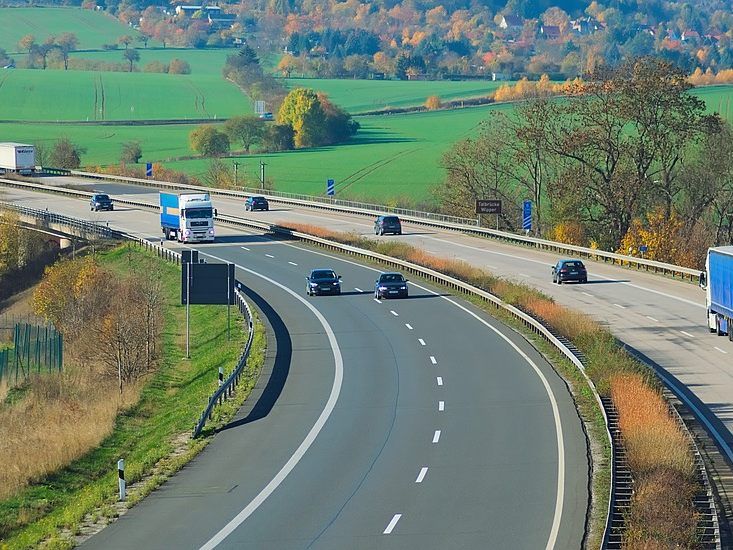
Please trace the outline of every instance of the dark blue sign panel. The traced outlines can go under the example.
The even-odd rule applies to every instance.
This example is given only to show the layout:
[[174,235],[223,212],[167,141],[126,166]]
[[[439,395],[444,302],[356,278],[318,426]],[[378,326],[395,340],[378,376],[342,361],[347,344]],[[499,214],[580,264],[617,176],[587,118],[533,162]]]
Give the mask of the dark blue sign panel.
[[522,226],[523,230],[528,231],[532,230],[532,202],[529,200],[525,200],[523,203],[523,222]]
[[331,196],[335,195],[335,183],[333,179],[328,179],[327,182],[327,195]]
[[234,305],[235,301],[234,286],[234,264],[183,263],[181,274],[181,305],[192,304]]
[[153,175],[153,167],[152,163],[148,162],[150,163],[146,163],[146,176],[148,177],[152,177]]

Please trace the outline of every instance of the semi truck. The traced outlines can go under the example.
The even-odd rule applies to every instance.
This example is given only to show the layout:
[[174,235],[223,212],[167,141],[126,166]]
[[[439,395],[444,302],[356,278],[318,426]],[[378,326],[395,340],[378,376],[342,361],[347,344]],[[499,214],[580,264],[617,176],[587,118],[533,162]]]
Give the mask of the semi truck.
[[706,292],[706,303],[708,327],[710,331],[720,336],[727,334],[728,338],[733,342],[733,246],[708,248],[705,267],[706,271],[701,273],[700,285]]
[[174,238],[179,242],[187,243],[214,242],[215,234],[213,221],[214,213],[209,193],[170,193],[160,192],[160,216],[162,230],[166,240]]
[[33,145],[9,142],[0,143],[0,169],[4,172],[14,172],[26,175],[32,174],[35,170],[35,149]]

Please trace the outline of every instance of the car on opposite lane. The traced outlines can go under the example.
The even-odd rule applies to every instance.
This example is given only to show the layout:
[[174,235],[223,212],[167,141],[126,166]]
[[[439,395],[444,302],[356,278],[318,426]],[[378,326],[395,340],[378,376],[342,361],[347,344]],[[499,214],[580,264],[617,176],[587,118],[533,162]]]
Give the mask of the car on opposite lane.
[[93,194],[90,200],[90,210],[95,211],[103,210],[107,210],[111,211],[115,209],[112,201],[108,194]]
[[381,215],[375,220],[374,227],[374,231],[376,235],[382,235],[389,233],[400,235],[402,234],[402,229],[400,220],[397,216],[389,215],[391,216]]
[[254,196],[248,197],[245,201],[245,210],[248,211],[260,210],[269,211],[269,203],[265,197],[261,196]]
[[573,259],[561,259],[552,268],[552,279],[553,283],[561,284],[565,282],[573,281],[581,283],[587,283],[587,270],[582,261]]
[[385,272],[380,274],[379,278],[375,281],[375,288],[374,295],[375,299],[392,298],[392,297],[401,298],[408,298],[408,292],[407,281],[401,273],[395,272]]
[[334,270],[325,268],[313,269],[306,278],[306,294],[310,296],[324,294],[341,294],[341,276],[336,274]]

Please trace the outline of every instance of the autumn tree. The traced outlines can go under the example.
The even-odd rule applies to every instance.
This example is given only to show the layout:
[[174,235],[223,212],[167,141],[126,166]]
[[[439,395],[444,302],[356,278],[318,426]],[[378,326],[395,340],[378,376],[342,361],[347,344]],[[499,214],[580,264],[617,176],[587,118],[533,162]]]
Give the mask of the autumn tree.
[[273,152],[291,150],[295,147],[294,138],[294,132],[292,127],[287,124],[269,124],[266,128],[262,141],[262,146],[265,151]]
[[168,66],[168,74],[191,74],[191,69],[190,64],[186,61],[178,58],[173,58],[170,62]]
[[233,117],[224,124],[224,131],[229,138],[230,142],[237,142],[241,143],[247,153],[249,153],[251,146],[256,144],[261,143],[265,130],[265,123],[258,116],[241,116]]
[[17,44],[18,49],[21,51],[27,51],[30,55],[37,46],[35,36],[31,34],[26,34],[21,38]]
[[130,141],[123,143],[120,158],[121,163],[138,163],[142,157],[142,150],[141,145],[139,141]]
[[65,70],[68,70],[69,53],[77,49],[79,41],[75,33],[65,32],[57,37],[55,44],[62,56]]
[[49,160],[52,167],[58,168],[73,169],[79,168],[81,164],[81,155],[86,152],[86,149],[75,144],[66,137],[62,137],[55,142],[49,156]]
[[441,101],[439,97],[435,95],[432,95],[427,98],[425,102],[425,107],[429,110],[435,110],[440,109],[441,105]]
[[219,131],[212,125],[201,125],[192,131],[189,135],[189,142],[191,149],[205,156],[216,156],[221,155],[229,151],[230,144],[229,139],[225,133]]
[[321,145],[323,139],[325,116],[315,91],[303,88],[296,88],[289,93],[282,104],[277,118],[279,123],[290,125],[294,131],[296,147],[309,147]]
[[129,63],[129,72],[132,72],[133,70],[134,63],[140,60],[140,55],[137,50],[133,48],[134,49],[127,49],[123,52],[123,56]]
[[118,38],[117,43],[124,46],[126,50],[127,50],[130,44],[134,42],[134,38],[132,36],[128,35],[123,35]]

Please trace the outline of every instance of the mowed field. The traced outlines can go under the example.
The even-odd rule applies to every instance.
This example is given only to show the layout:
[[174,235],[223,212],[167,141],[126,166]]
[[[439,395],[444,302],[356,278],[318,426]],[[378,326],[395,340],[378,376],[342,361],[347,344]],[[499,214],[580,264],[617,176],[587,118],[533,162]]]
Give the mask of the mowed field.
[[251,112],[250,103],[234,84],[226,81],[220,76],[210,74],[172,75],[156,73],[131,73],[16,69],[0,71],[0,120],[65,121],[177,119],[190,118],[220,118]]
[[286,86],[291,89],[301,87],[314,89],[326,93],[333,102],[353,114],[391,107],[404,107],[424,104],[427,98],[434,95],[439,97],[444,101],[459,98],[483,97],[488,95],[499,87],[503,82],[485,81],[421,81],[334,79],[292,79],[285,79]]
[[0,8],[0,47],[11,53],[18,52],[17,43],[24,35],[31,34],[35,37],[37,42],[42,42],[51,35],[66,32],[74,32],[79,40],[79,49],[101,49],[103,44],[116,43],[118,37],[126,34],[135,35],[135,31],[124,25],[120,21],[105,13],[77,8],[51,8],[39,7],[27,8]]

